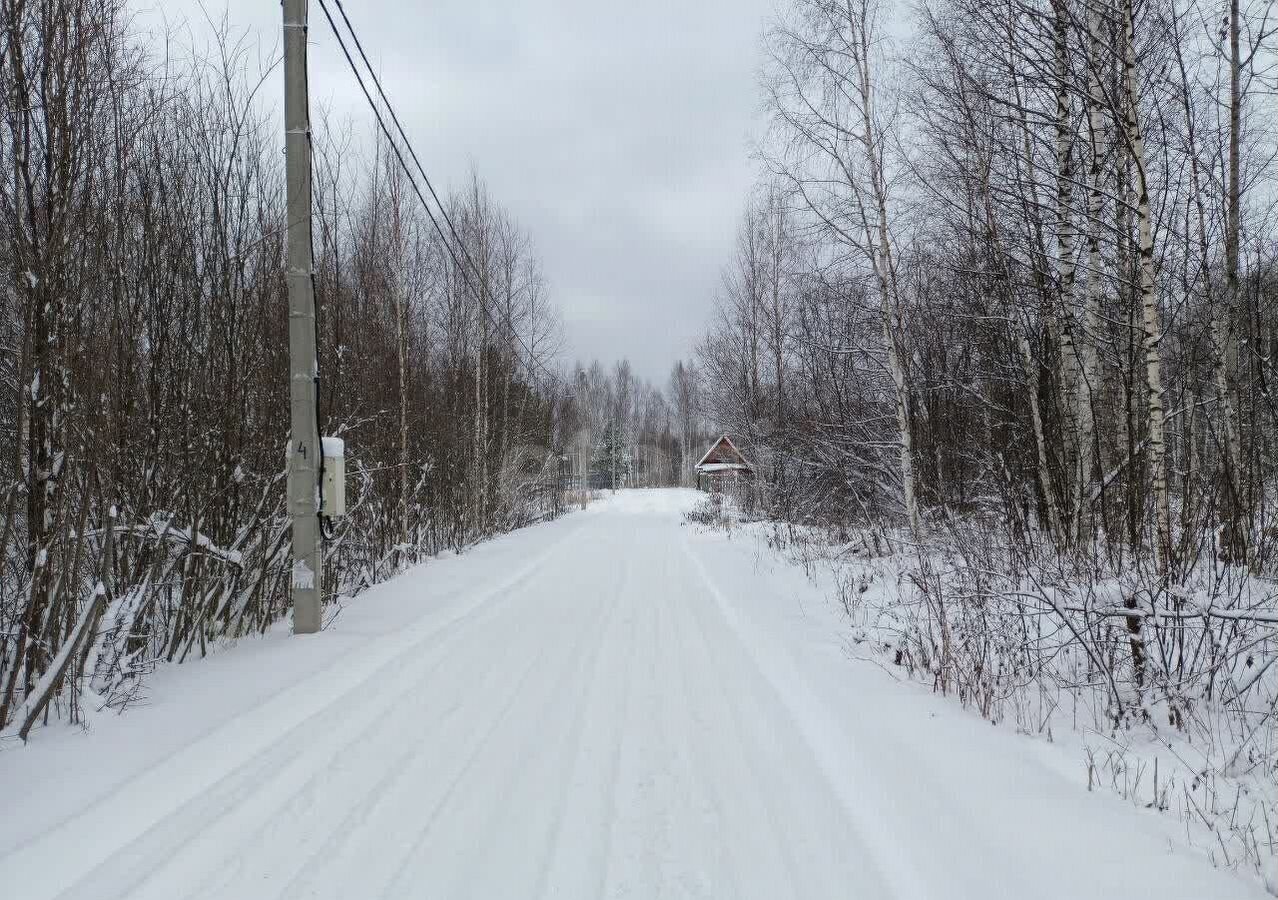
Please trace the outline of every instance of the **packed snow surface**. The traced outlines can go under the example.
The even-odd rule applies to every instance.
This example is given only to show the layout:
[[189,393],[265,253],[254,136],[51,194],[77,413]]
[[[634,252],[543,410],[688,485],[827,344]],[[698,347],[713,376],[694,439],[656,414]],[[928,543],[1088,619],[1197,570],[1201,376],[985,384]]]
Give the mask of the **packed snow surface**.
[[0,883],[5,897],[148,898],[664,898],[1137,898],[1211,900],[1263,896],[1258,888],[1180,846],[1173,820],[1085,790],[1083,773],[1062,765],[1057,747],[1000,729],[845,652],[841,618],[796,571],[753,543],[684,525],[681,513],[697,500],[690,492],[623,491],[571,516],[420,567],[352,601],[326,632],[248,641],[199,664],[169,667],[150,679],[148,701],[120,716],[101,714],[87,733],[67,727],[38,730],[29,747],[0,751]]

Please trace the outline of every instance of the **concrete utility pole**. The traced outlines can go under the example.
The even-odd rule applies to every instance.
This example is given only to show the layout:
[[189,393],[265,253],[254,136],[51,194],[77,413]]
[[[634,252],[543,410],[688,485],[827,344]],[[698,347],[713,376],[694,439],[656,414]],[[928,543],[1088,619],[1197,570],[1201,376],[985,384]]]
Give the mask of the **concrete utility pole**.
[[320,629],[322,560],[319,514],[319,471],[321,451],[317,418],[317,360],[311,224],[311,151],[307,86],[307,21],[309,0],[282,0],[285,90],[287,224],[287,279],[289,306],[289,355],[291,422],[289,456],[288,503],[292,524],[292,556],[291,592],[294,634],[314,633]]

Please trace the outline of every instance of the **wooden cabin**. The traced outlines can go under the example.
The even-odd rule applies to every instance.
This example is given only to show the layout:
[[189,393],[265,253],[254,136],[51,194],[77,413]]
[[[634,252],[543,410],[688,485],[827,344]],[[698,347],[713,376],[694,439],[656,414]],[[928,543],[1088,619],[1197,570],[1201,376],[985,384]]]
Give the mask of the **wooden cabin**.
[[713,493],[731,492],[752,483],[755,475],[754,469],[726,433],[716,441],[694,467],[698,488]]

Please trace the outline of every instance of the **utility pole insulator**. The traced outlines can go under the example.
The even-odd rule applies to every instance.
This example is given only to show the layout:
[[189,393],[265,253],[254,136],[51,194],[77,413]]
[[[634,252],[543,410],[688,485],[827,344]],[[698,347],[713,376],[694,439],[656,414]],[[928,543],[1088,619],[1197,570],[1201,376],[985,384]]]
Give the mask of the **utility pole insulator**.
[[287,279],[289,310],[289,356],[291,421],[288,468],[288,507],[292,529],[291,597],[293,608],[293,630],[297,635],[320,631],[323,565],[319,514],[320,470],[322,455],[317,418],[318,362],[317,358],[311,223],[311,151],[307,77],[307,46],[308,0],[283,0],[287,225]]

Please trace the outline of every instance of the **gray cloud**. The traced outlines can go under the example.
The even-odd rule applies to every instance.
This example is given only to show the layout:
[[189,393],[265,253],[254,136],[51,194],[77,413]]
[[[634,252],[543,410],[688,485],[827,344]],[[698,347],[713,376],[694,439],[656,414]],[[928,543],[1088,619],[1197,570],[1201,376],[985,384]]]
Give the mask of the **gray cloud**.
[[[472,167],[534,237],[567,329],[567,357],[630,358],[639,374],[662,382],[670,364],[689,351],[704,325],[755,169],[747,153],[751,136],[758,127],[756,77],[759,37],[771,0],[700,0],[696,2],[484,2],[453,0],[413,4],[388,0],[347,1],[346,6],[433,180],[441,187],[462,185]],[[312,100],[368,123],[362,99],[334,44],[317,3],[312,0]],[[231,23],[248,28],[266,47],[278,47],[279,6],[259,0],[230,0]],[[198,37],[204,16],[195,0],[173,0],[141,18],[188,19]]]

